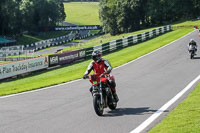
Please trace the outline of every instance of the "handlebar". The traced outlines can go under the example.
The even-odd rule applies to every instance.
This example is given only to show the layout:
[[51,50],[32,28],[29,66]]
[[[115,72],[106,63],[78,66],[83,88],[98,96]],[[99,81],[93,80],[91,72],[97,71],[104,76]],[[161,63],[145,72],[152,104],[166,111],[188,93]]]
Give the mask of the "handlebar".
[[[88,79],[93,75],[85,75],[84,74],[83,79]],[[96,78],[101,78],[106,75],[102,74]]]

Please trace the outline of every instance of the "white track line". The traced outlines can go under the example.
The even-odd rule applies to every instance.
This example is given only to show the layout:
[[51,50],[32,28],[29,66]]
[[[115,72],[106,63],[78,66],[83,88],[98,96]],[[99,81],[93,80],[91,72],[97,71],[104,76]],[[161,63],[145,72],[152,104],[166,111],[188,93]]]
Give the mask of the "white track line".
[[200,80],[200,75],[197,77],[191,82],[180,92],[174,97],[164,105],[156,112],[152,115],[140,125],[132,131],[129,133],[140,133],[142,131],[148,126],[156,119],[166,110],[173,104],[182,96],[190,89],[191,89],[194,84],[198,81]]
[[[78,79],[73,81],[72,81],[61,84],[56,85],[52,86],[39,89],[25,92],[20,93],[16,94],[13,94],[5,96],[0,96],[0,99],[11,97],[21,95],[30,93],[35,92],[36,92],[48,89],[55,87],[57,87],[68,84],[76,82],[81,80],[83,79]],[[189,33],[186,35],[170,43],[155,50],[149,53],[137,58],[138,59],[133,60],[118,67],[117,67],[113,69],[117,69],[125,66],[136,61],[145,57],[166,47],[179,40],[191,34],[196,31],[195,29],[193,32]]]

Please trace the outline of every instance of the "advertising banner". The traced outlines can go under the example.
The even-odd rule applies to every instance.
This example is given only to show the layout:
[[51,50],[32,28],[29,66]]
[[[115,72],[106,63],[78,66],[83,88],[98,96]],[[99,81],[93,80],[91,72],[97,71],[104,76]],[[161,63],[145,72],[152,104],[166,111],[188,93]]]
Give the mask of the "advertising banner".
[[51,55],[47,56],[49,57],[49,66],[52,67],[50,66],[55,66],[59,64],[59,55]]
[[99,25],[87,25],[83,26],[63,26],[55,27],[55,31],[65,31],[80,30],[97,30],[101,29],[101,26]]
[[74,62],[75,61],[80,59],[85,58],[85,50],[75,50],[77,51],[72,51],[59,54],[59,63],[60,65]]
[[25,73],[34,71],[43,69],[48,67],[48,58],[46,57],[41,57],[39,58],[38,58],[27,60],[17,62],[1,65],[0,66],[0,79],[2,79],[18,75]]

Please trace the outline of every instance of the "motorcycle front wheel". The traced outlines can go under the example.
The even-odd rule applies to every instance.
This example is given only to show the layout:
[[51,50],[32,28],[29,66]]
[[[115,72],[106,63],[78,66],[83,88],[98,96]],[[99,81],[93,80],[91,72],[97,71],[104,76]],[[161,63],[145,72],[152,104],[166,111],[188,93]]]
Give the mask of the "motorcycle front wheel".
[[104,109],[102,104],[101,106],[100,97],[101,96],[94,96],[93,99],[93,103],[94,109],[96,113],[98,116],[102,116],[103,115],[103,111]]
[[116,102],[113,102],[107,106],[112,110],[115,110],[117,106],[117,103]]

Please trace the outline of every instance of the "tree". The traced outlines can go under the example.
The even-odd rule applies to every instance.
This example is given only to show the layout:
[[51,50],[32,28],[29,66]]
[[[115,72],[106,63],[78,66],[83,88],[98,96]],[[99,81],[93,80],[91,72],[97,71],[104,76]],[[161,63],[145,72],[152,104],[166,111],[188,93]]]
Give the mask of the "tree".
[[27,30],[30,31],[37,31],[41,27],[51,26],[55,26],[57,21],[61,20],[65,20],[66,15],[64,11],[64,6],[62,2],[62,0],[1,0],[0,3],[0,35],[5,35],[10,34],[14,35],[22,32]]

